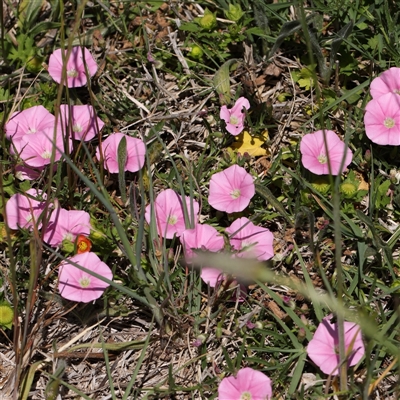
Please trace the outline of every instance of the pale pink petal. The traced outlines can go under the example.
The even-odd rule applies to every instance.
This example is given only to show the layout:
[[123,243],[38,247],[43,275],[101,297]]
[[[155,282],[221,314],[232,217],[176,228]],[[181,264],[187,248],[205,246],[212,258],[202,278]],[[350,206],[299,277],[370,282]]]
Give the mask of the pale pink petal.
[[[310,134],[306,134],[302,139],[300,145],[300,151],[302,155],[302,162],[304,167],[313,173],[318,175],[329,174],[329,167],[328,160],[329,160],[332,175],[337,175],[343,172],[352,161],[352,152],[338,137],[333,131],[327,130],[323,131],[321,130]],[[341,171],[340,167],[344,156],[345,160]]]
[[[77,87],[84,86],[87,82],[86,67],[88,72],[89,76],[93,76],[97,70],[97,65],[91,53],[85,48],[77,47],[72,47],[69,57],[64,67],[62,56],[62,49],[58,49],[54,51],[49,60],[48,71],[50,75],[57,83],[61,83],[62,79],[63,71],[65,67],[67,86],[70,87]],[[65,57],[67,54],[66,48],[64,51]]]
[[266,375],[259,371],[254,370],[251,368],[244,368],[239,370],[236,377],[232,376],[223,379],[219,385],[218,390],[218,400],[237,400],[244,399],[244,393],[249,395],[245,398],[250,398],[253,400],[268,400],[272,398],[272,389],[271,380]]
[[226,122],[226,130],[230,133],[235,136],[239,134],[243,131],[244,127],[245,114],[243,112],[243,108],[248,109],[250,108],[250,104],[248,100],[244,97],[240,97],[236,102],[232,109],[229,110],[226,106],[222,106],[220,112],[220,118]]
[[180,238],[182,244],[184,249],[186,259],[189,263],[193,255],[193,249],[206,250],[216,252],[222,250],[224,246],[224,240],[221,234],[213,227],[209,225],[205,224],[196,224],[195,229],[188,229],[184,230]]
[[32,134],[49,127],[54,127],[55,123],[55,117],[46,109],[40,105],[31,107],[19,112],[14,112],[7,123],[5,125],[6,137],[9,139],[14,141],[19,140],[26,134]]
[[274,238],[272,233],[268,229],[256,226],[250,221],[245,216],[234,221],[226,230],[226,231],[230,236],[229,240],[233,248],[239,252],[235,256],[247,258],[254,258],[260,260],[268,260],[274,256],[273,241]]
[[393,67],[383,72],[380,76],[376,78],[371,82],[370,89],[371,96],[375,99],[385,94],[390,93],[400,94],[400,68]]
[[44,168],[44,167],[33,169],[27,166],[23,165],[17,165],[15,168],[15,177],[20,180],[34,180],[39,178]]
[[[314,334],[313,338],[309,343],[307,349],[307,353],[311,360],[326,374],[338,375],[339,373],[338,369],[339,361],[338,349],[339,341],[338,328],[337,323],[330,322],[330,317],[326,317],[321,322]],[[358,363],[364,355],[365,351],[364,345],[362,339],[361,333],[357,325],[349,322],[344,322],[345,332],[345,344],[346,352],[350,352],[348,360],[348,365],[352,366]],[[354,343],[353,347],[350,351],[350,345],[352,342],[354,338]]]
[[[103,142],[102,146],[104,161],[104,167],[111,173],[119,173],[118,152],[118,147],[123,137],[126,137],[126,152],[125,171],[135,172],[139,170],[143,167],[145,159],[146,150],[144,142],[142,140],[128,136],[118,132],[112,134]],[[100,159],[100,148],[98,147],[96,151],[96,156],[99,161]]]
[[[364,116],[364,121],[366,134],[371,141],[377,144],[384,145],[400,145],[400,96],[392,93],[386,93],[379,97],[370,101],[366,107],[366,112]],[[391,127],[387,125],[388,120],[392,123]]]
[[237,165],[234,165],[224,170],[211,176],[208,201],[210,205],[214,208],[220,211],[224,211],[228,213],[243,211],[249,204],[251,199],[255,193],[255,186],[252,176],[243,168]]
[[239,115],[239,113],[243,113],[243,109],[244,107],[247,111],[250,107],[250,105],[249,100],[243,97],[239,97],[241,98],[238,98],[233,107],[231,110],[231,113]]
[[41,218],[46,206],[45,201],[45,195],[40,190],[30,189],[24,194],[13,194],[6,204],[5,211],[7,219],[7,223],[10,228],[15,230],[21,228],[32,229],[35,224],[39,230],[42,225]]
[[200,275],[202,280],[211,287],[215,287],[218,283],[218,282],[222,281],[224,277],[223,273],[219,270],[214,268],[206,267],[202,267]]
[[58,208],[53,211],[43,236],[43,240],[52,246],[60,246],[65,239],[73,242],[78,235],[82,235],[89,236],[91,227],[90,224],[90,216],[87,212],[79,210],[67,210],[60,208]]
[[[98,133],[104,127],[104,122],[99,118],[95,114],[93,107],[89,105],[80,105],[70,106],[66,104],[62,104],[60,107],[59,123],[64,133],[65,132],[69,132],[72,139],[79,140],[88,141],[96,137]],[[70,113],[71,109],[71,122],[69,118]]]
[[230,116],[231,114],[226,105],[225,105],[221,107],[220,112],[220,118],[224,120],[227,123],[229,123]]
[[64,150],[64,142],[62,137],[56,132],[56,136],[54,137],[54,128],[45,128],[45,129],[36,133],[28,135],[24,135],[15,145],[20,157],[29,167],[40,168],[46,165],[50,164],[52,155],[54,151],[54,162],[59,161],[62,155],[62,151]]
[[109,285],[109,284],[81,270],[73,265],[69,261],[73,262],[94,272],[109,280],[112,280],[112,272],[108,266],[103,262],[99,258],[95,253],[89,252],[84,252],[86,253],[78,254],[64,261],[60,264],[59,275],[59,291],[61,296],[69,300],[86,303],[98,299]]
[[[157,230],[159,235],[168,239],[172,239],[175,234],[178,238],[186,230],[186,226],[183,205],[181,196],[171,189],[166,189],[159,193],[154,202],[154,213],[156,220]],[[191,218],[192,209],[193,207],[194,221],[196,223],[199,210],[199,203],[185,196],[185,200],[189,221]],[[152,216],[151,209],[151,205],[147,205],[145,213],[145,218],[148,224],[151,224]]]

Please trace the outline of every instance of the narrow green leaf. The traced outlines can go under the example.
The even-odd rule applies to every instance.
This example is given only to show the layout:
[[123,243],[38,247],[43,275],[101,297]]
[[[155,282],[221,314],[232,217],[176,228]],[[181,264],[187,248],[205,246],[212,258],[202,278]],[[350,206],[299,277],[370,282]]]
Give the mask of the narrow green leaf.
[[230,67],[238,60],[234,59],[230,59],[224,63],[214,76],[213,81],[216,90],[220,97],[221,104],[229,104],[231,100],[230,87]]
[[125,166],[127,158],[127,148],[126,150],[127,143],[126,138],[127,137],[123,136],[118,146],[118,151],[117,149],[118,157],[118,171],[119,169],[118,175],[119,187],[121,195],[122,202],[126,204],[127,198],[126,191],[125,170]]

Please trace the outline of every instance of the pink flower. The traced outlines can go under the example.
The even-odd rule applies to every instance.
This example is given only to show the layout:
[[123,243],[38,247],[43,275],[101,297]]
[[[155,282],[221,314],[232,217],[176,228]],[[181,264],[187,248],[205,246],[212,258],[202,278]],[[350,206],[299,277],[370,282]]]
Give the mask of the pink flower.
[[[167,189],[159,193],[154,202],[154,211],[158,233],[161,237],[165,237],[167,239],[172,239],[175,234],[178,238],[186,229],[184,213],[182,201],[182,197],[173,190],[171,189]],[[199,203],[185,196],[185,202],[190,222],[191,216],[191,206],[193,209],[195,223],[199,210]],[[147,205],[145,215],[146,220],[150,225],[151,221],[151,205]]]
[[67,127],[71,123],[69,131],[71,138],[75,140],[79,140],[88,141],[96,137],[98,133],[104,126],[104,122],[95,115],[93,107],[89,105],[80,105],[70,106],[66,104],[62,104],[60,107],[59,124],[63,127],[59,130],[63,132],[67,132]]
[[54,127],[46,129],[30,135],[24,135],[15,145],[15,149],[19,154],[19,156],[27,166],[37,168],[42,168],[46,165],[50,164],[52,155],[54,151],[54,160],[55,162],[59,161],[62,155],[62,151],[64,150],[64,142],[62,136],[56,131],[55,143],[53,143]]
[[[125,135],[121,133],[113,133],[103,142],[102,146],[104,162],[104,168],[111,173],[119,173],[118,160],[118,147],[123,137],[126,137],[126,152],[125,171],[135,172],[139,170],[143,167],[145,159],[146,150],[144,142],[142,140]],[[98,147],[96,151],[96,156],[99,161],[100,159],[100,148]]]
[[73,262],[109,280],[112,280],[112,272],[108,266],[103,262],[99,258],[95,253],[90,252],[86,252],[81,254],[77,254],[69,259],[65,260],[60,264],[59,275],[59,291],[61,296],[72,301],[87,303],[97,299],[101,296],[109,284],[81,270],[70,263]]
[[[97,65],[91,53],[85,48],[77,47],[73,47],[64,68],[62,49],[55,50],[49,59],[48,71],[50,75],[56,82],[65,84],[65,81],[62,82],[63,76],[63,70],[65,67],[65,77],[68,88],[84,86],[87,82],[86,67],[90,77],[94,75],[97,71]],[[64,56],[67,56],[67,50],[64,50]]]
[[[325,136],[323,131],[320,130],[313,133],[304,135],[300,144],[300,151],[302,155],[302,162],[304,167],[313,173],[317,175],[329,174],[328,157],[331,168],[331,175],[337,175],[342,173],[352,161],[352,151],[348,148],[346,149],[345,143],[339,139],[335,132],[329,130],[325,130]],[[342,169],[340,169],[343,158],[345,158]]]
[[218,400],[269,400],[272,396],[272,391],[271,380],[264,374],[251,368],[244,368],[239,370],[235,378],[234,376],[224,378],[220,383],[218,389]]
[[41,170],[45,168],[41,168],[33,169],[27,166],[23,165],[17,165],[15,168],[15,177],[20,180],[34,180],[39,178],[41,174]]
[[370,89],[371,96],[376,99],[385,94],[389,93],[400,94],[400,68],[393,67],[383,72],[380,76],[376,78],[371,82]]
[[180,238],[182,244],[184,249],[186,259],[189,263],[195,254],[192,249],[206,250],[214,252],[217,252],[223,249],[224,245],[224,240],[222,235],[213,227],[209,225],[205,224],[196,224],[195,229],[188,229],[184,230]]
[[91,227],[90,224],[90,216],[87,212],[78,210],[67,210],[60,208],[55,209],[50,217],[49,221],[43,236],[43,240],[52,246],[60,246],[64,240],[74,241],[78,235],[89,235]]
[[400,145],[400,96],[392,93],[387,93],[375,99],[373,99],[366,105],[364,118],[365,130],[366,134],[371,141],[377,144],[384,145],[391,145],[396,146]]
[[35,224],[39,230],[42,224],[39,220],[45,208],[45,202],[37,199],[37,198],[42,197],[45,201],[46,195],[39,190],[33,189],[28,189],[25,196],[25,194],[15,194],[7,201],[5,210],[7,218],[7,223],[10,228],[15,230],[21,228],[32,229]]
[[234,221],[225,231],[230,235],[230,243],[234,249],[238,251],[236,255],[237,257],[250,258],[254,258],[260,260],[268,260],[274,256],[273,241],[274,238],[272,233],[268,229],[256,226],[246,218],[242,217]]
[[224,211],[230,213],[243,211],[249,204],[251,199],[255,193],[255,187],[252,176],[243,168],[237,165],[232,165],[232,166],[218,173],[216,173],[211,177],[210,184],[208,201],[212,207],[220,211]]
[[[325,374],[334,375],[340,374],[338,368],[340,363],[338,350],[339,342],[338,327],[337,323],[330,322],[331,316],[327,316],[322,320],[314,334],[313,339],[308,343],[307,352],[309,357]],[[348,366],[356,365],[364,355],[365,351],[360,328],[357,324],[350,322],[344,322],[344,337]]]
[[250,103],[245,97],[240,97],[235,103],[232,109],[228,109],[225,105],[221,107],[220,114],[220,118],[226,122],[226,130],[230,133],[235,136],[239,134],[243,131],[244,127],[244,123],[245,115],[243,112],[244,107],[247,111],[250,107]]
[[33,134],[46,128],[54,128],[55,122],[55,117],[46,109],[40,105],[31,107],[19,112],[14,112],[9,120],[5,125],[6,136],[9,140],[13,140],[15,142],[21,139],[25,134]]
[[224,280],[224,276],[223,272],[215,268],[206,267],[202,267],[200,275],[202,280],[211,287],[216,287],[218,283]]
[[[197,224],[194,229],[188,229],[183,232],[180,238],[184,251],[187,262],[191,262],[195,254],[192,249],[207,250],[213,252],[217,252],[223,249],[224,245],[224,240],[223,238],[214,227],[206,224]],[[218,281],[220,281],[223,276],[222,272],[215,268],[203,267],[201,270],[201,277],[205,283],[209,283],[210,287],[215,287]]]

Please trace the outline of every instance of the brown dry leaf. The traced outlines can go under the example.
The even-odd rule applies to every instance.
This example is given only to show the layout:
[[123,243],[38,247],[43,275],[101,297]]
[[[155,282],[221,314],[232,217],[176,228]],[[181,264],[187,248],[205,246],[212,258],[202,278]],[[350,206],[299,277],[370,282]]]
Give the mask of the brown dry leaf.
[[267,306],[278,319],[284,320],[286,317],[287,316],[274,301],[273,302],[272,300],[267,303]]
[[273,63],[270,63],[264,71],[264,74],[268,76],[273,76],[278,77],[281,75],[282,71],[283,70]]

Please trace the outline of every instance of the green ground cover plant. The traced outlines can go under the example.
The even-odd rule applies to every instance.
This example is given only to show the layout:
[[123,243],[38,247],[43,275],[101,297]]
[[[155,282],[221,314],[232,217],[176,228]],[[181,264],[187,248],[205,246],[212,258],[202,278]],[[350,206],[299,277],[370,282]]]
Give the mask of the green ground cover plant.
[[396,399],[400,397],[399,372],[400,265],[399,260],[400,213],[400,101],[399,4],[389,0],[280,1],[243,0],[171,1],[47,1],[4,2],[1,9],[0,72],[0,399],[30,399]]

